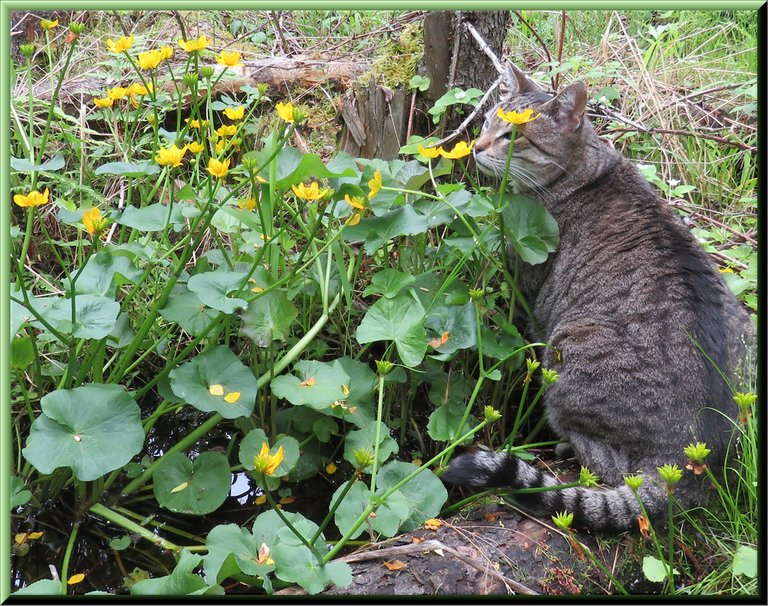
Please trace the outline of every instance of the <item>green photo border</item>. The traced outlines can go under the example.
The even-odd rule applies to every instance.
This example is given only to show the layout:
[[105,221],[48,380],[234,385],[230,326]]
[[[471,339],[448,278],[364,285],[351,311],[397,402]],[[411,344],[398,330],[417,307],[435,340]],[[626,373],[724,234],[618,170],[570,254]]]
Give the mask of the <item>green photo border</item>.
[[[4,508],[9,504],[12,449],[10,414],[10,270],[8,262],[10,258],[10,136],[10,77],[0,79],[0,112],[6,126],[0,129],[0,185],[3,193],[4,207],[0,217],[0,255],[3,260],[0,264],[0,358],[3,362],[0,371],[0,443],[0,503],[3,503],[0,542],[0,602],[4,602],[10,594],[10,512]],[[363,0],[366,10],[394,10],[407,9],[442,10],[480,9],[495,10],[513,9],[604,10],[643,10],[656,9],[679,10],[756,10],[764,6],[765,0],[733,0],[726,3],[721,0],[624,1],[598,0],[523,1],[517,2],[485,0]],[[134,1],[52,0],[37,2],[17,0],[0,0],[0,65],[10,65],[10,11],[15,10],[111,10],[221,10],[221,3],[203,0],[149,2],[140,0]],[[282,0],[279,10],[310,10],[315,9],[350,10],[362,8],[360,0]],[[276,8],[276,1],[228,0],[225,7],[232,10]],[[764,56],[758,51],[758,72],[759,92],[763,93],[766,65]],[[764,193],[765,159],[760,157],[758,192]],[[759,137],[764,144],[765,117],[762,109],[759,113]],[[759,266],[763,268],[765,245],[758,246]],[[764,596],[765,579],[761,575],[758,586],[760,594]],[[758,223],[762,233],[764,215],[764,211],[758,213]],[[758,38],[766,35],[762,22],[758,30]],[[765,554],[761,553],[761,574],[765,569]],[[758,292],[763,298],[764,278]],[[762,377],[758,392],[762,393]],[[762,511],[765,519],[765,500]],[[766,421],[762,418],[761,429]]]

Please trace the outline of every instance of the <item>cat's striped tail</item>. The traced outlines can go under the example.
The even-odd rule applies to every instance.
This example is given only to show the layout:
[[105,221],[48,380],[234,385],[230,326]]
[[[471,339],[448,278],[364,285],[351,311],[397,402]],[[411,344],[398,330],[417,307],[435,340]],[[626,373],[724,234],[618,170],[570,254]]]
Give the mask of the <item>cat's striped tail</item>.
[[[622,485],[614,488],[575,487],[511,494],[512,499],[525,509],[540,515],[551,515],[565,511],[574,513],[573,526],[600,532],[614,532],[637,527],[638,519],[642,512],[636,496],[628,486]],[[451,484],[476,488],[504,488],[523,489],[559,486],[563,484],[553,475],[537,469],[511,454],[475,449],[454,457],[447,470],[442,474],[441,479]],[[667,505],[666,489],[646,478],[637,493],[653,522],[661,521],[665,516]]]

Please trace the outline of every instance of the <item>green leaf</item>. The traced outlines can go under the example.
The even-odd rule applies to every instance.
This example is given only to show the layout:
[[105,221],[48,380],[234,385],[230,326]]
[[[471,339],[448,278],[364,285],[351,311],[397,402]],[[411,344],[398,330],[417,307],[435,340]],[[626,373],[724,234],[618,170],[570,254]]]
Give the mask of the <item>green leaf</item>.
[[476,345],[476,332],[474,303],[470,301],[463,305],[446,305],[434,307],[427,316],[424,327],[431,329],[437,336],[438,341],[442,340],[442,335],[448,333],[447,341],[433,348],[442,354],[451,354],[461,349],[467,349]]
[[43,579],[32,583],[13,593],[12,596],[31,596],[66,595],[61,582],[51,579]]
[[266,591],[271,594],[271,584],[267,576],[274,570],[275,564],[259,563],[259,550],[261,545],[250,531],[235,524],[228,524],[215,526],[208,534],[206,538],[206,544],[208,552],[204,559],[204,569],[205,577],[218,583],[240,572],[262,579]]
[[[645,578],[652,582],[659,583],[664,582],[667,578],[666,572],[668,568],[666,564],[662,562],[655,557],[651,556],[645,556],[643,560],[642,568]],[[672,570],[673,575],[677,575],[680,573],[675,569]]]
[[186,549],[182,549],[178,563],[170,575],[157,578],[138,581],[131,588],[131,595],[152,596],[166,595],[171,596],[194,594],[202,590],[206,590],[208,586],[203,578],[193,571],[202,562],[202,556],[193,554]]
[[[344,458],[354,466],[358,466],[353,452],[362,449],[375,453],[376,431],[376,421],[367,426],[359,430],[352,431],[348,433],[345,439],[344,454]],[[379,441],[378,463],[382,464],[392,455],[399,451],[399,447],[397,443],[390,435],[391,429],[381,422]],[[368,465],[364,471],[368,473],[372,472],[372,465]]]
[[557,223],[544,206],[535,200],[523,195],[505,194],[504,199],[506,205],[503,210],[503,215],[506,239],[514,247],[516,252],[523,261],[532,265],[543,263],[547,258],[548,254],[554,251],[559,243],[559,229]]
[[40,401],[42,413],[32,424],[26,446],[22,451],[26,459],[43,474],[49,474],[59,467],[70,467],[81,482],[94,480],[127,464],[143,447],[144,439],[140,409],[123,387],[111,384],[90,384],[78,388],[57,390],[47,394]]
[[284,147],[277,155],[277,177],[276,186],[281,189],[287,190],[290,186],[306,180],[312,177],[316,179],[355,176],[356,172],[350,168],[346,168],[338,172],[329,169],[318,155],[303,153],[294,148]]
[[181,287],[169,297],[164,308],[160,310],[160,314],[168,321],[177,323],[180,327],[191,335],[196,336],[208,327],[218,316],[218,312],[204,305],[195,293],[191,292],[185,287]]
[[[362,534],[369,527],[384,536],[391,537],[397,533],[402,523],[407,520],[410,514],[408,503],[403,494],[398,490],[388,497],[385,503],[381,504],[374,510],[375,516],[362,525],[349,538],[354,539]],[[352,487],[335,512],[334,519],[337,526],[342,535],[346,535],[369,504],[371,499],[371,493],[363,482],[357,481]],[[335,503],[349,482],[347,482],[338,488],[331,499],[331,503]],[[377,491],[378,496],[384,491]]]
[[404,206],[383,215],[364,218],[356,225],[344,227],[343,237],[348,241],[365,240],[364,248],[370,256],[390,240],[399,236],[425,233],[429,227],[427,217],[414,210],[412,206]]
[[[257,382],[252,373],[227,346],[221,345],[195,357],[183,365],[169,372],[170,385],[173,392],[187,403],[204,412],[217,412],[225,418],[232,419],[251,414],[255,405],[257,390]],[[214,385],[220,385],[224,391],[222,395],[211,395],[210,388]],[[235,402],[229,402],[224,399],[233,392],[239,392],[241,397]]]
[[142,208],[138,208],[133,206],[128,206],[116,221],[119,224],[145,232],[155,232],[165,230],[167,224],[173,226],[175,231],[179,231],[185,222],[185,218],[182,212],[186,204],[177,203],[171,206],[160,203],[155,203]]
[[[484,355],[500,360],[507,358],[512,351],[518,349],[524,345],[523,339],[516,327],[512,324],[504,326],[500,331],[494,332],[484,324],[481,327],[481,336]],[[516,358],[522,358],[522,352],[516,356]]]
[[248,304],[244,299],[234,297],[229,298],[228,293],[239,290],[247,275],[246,273],[228,271],[221,268],[215,271],[200,273],[190,277],[187,286],[190,291],[196,293],[200,300],[211,308],[230,314],[236,310],[246,308]]
[[13,508],[26,504],[31,498],[31,492],[25,489],[25,484],[23,480],[15,475],[11,475],[10,490],[11,495],[10,502],[10,507]]
[[241,317],[242,321],[241,330],[247,336],[259,347],[268,348],[274,340],[284,340],[288,337],[290,328],[298,314],[296,307],[290,302],[286,294],[281,291],[271,291],[250,302]]
[[111,246],[105,246],[89,258],[75,284],[75,293],[80,294],[91,294],[107,297],[111,299],[115,298],[118,286],[127,283],[134,283],[141,277],[142,272],[136,268],[132,260],[121,254],[114,254]]
[[321,566],[314,555],[304,545],[296,546],[280,543],[273,548],[273,556],[277,566],[274,574],[281,580],[298,584],[311,595],[319,593],[332,584],[342,587],[349,585],[352,581],[352,574],[348,564],[340,562],[332,562]]
[[404,288],[414,283],[415,279],[412,274],[398,271],[394,269],[385,269],[378,272],[372,276],[370,284],[363,292],[363,296],[369,296],[373,294],[380,294],[387,298],[393,298]]
[[[447,499],[447,492],[441,481],[428,469],[423,469],[414,479],[408,482],[399,489],[408,502],[411,513],[409,517],[401,526],[401,530],[406,532],[419,527],[426,520],[437,516]],[[385,491],[394,486],[419,468],[411,463],[392,461],[381,468],[377,481],[380,490]]]
[[16,369],[23,369],[32,364],[35,358],[32,339],[28,336],[13,338],[10,349],[10,367]]
[[156,163],[147,161],[142,163],[112,162],[106,163],[96,168],[94,172],[95,175],[120,175],[130,177],[136,177],[146,175],[153,175],[159,173],[161,169]]
[[360,344],[384,340],[394,341],[401,360],[406,366],[413,367],[419,364],[423,359],[427,349],[427,341],[424,321],[425,311],[419,302],[408,296],[401,295],[394,299],[382,298],[369,308],[359,326],[356,333],[356,338]]
[[118,538],[112,539],[109,543],[110,548],[115,550],[120,551],[127,549],[131,544],[131,535],[124,535]]
[[429,88],[430,84],[430,78],[422,76],[417,74],[413,76],[409,82],[409,88],[416,89],[423,92]]
[[[272,477],[268,477],[268,488],[273,491],[279,486],[281,477],[292,471],[299,459],[300,453],[299,443],[295,438],[280,434],[270,448],[270,451],[274,453],[279,447],[283,446],[284,458],[275,471]],[[263,429],[256,428],[250,431],[241,442],[238,457],[244,468],[250,471],[254,471],[254,459],[260,452],[263,444],[271,445]],[[261,474],[256,473],[251,475],[257,484],[263,488],[261,480]]]
[[327,408],[338,400],[344,400],[346,397],[344,385],[348,388],[350,379],[348,375],[337,361],[330,363],[325,363],[312,360],[303,360],[294,365],[294,374],[279,376],[272,380],[271,387],[273,394],[279,398],[283,398],[295,405],[305,405],[318,410]]
[[95,295],[85,294],[76,296],[75,307],[75,322],[72,324],[72,300],[68,298],[59,298],[49,307],[45,315],[46,320],[57,330],[63,333],[72,335],[77,338],[88,339],[101,339],[109,335],[114,328],[121,306],[115,301],[109,298]]
[[61,170],[65,165],[64,155],[59,151],[49,160],[39,165],[35,165],[26,159],[22,159],[11,156],[10,163],[12,170],[19,172],[55,172]]
[[734,555],[732,565],[732,573],[735,575],[744,575],[753,580],[757,575],[757,551],[752,547],[744,545],[739,545]]
[[165,456],[154,472],[153,479],[153,492],[159,505],[174,512],[195,515],[204,515],[218,509],[226,499],[230,491],[231,477],[228,460],[225,455],[219,452],[203,452],[192,462],[182,452],[175,452]]
[[442,405],[430,414],[427,429],[430,437],[436,441],[449,441],[455,436],[459,436],[463,435],[469,431],[475,421],[474,417],[470,416],[462,428],[457,429],[464,413],[464,408],[448,405]]

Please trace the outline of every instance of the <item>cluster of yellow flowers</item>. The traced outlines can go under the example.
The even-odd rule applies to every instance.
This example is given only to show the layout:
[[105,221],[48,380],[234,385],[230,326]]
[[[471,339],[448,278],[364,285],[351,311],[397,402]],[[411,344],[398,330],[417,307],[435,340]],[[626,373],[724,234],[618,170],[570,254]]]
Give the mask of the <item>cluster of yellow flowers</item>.
[[418,150],[420,154],[428,158],[433,159],[439,156],[449,159],[457,159],[462,158],[470,154],[473,144],[468,144],[464,141],[459,141],[451,151],[447,151],[441,146],[437,148],[426,148],[419,144],[418,146]]
[[148,70],[157,68],[163,60],[170,59],[173,55],[173,48],[169,46],[162,46],[161,48],[139,53],[137,59],[140,69],[144,70]]
[[94,98],[93,101],[96,106],[100,108],[112,107],[115,101],[126,99],[130,100],[131,104],[134,108],[139,108],[139,102],[137,97],[145,96],[154,92],[153,84],[149,83],[146,86],[139,82],[134,82],[128,87],[116,86],[106,91],[106,96],[101,98]]

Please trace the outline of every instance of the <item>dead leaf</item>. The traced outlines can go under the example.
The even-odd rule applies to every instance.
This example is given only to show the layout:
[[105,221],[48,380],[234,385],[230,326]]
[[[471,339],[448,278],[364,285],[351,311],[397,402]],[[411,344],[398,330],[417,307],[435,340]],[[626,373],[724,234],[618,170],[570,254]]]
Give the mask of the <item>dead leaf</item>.
[[424,527],[429,530],[435,531],[443,525],[442,521],[438,519],[433,518],[425,521],[424,523]]
[[280,499],[279,503],[284,505],[289,504],[290,504],[296,501],[297,497],[294,495],[289,495],[291,496],[287,496]]
[[420,543],[425,541],[426,540],[422,537],[412,537],[412,543]]
[[449,337],[449,332],[447,331],[442,333],[440,337],[428,340],[429,345],[435,349],[446,343]]
[[407,564],[399,560],[395,560],[387,563],[386,560],[383,564],[387,569],[391,571],[395,571],[407,568]]
[[496,512],[491,512],[487,513],[483,516],[485,520],[490,522],[494,521],[505,514],[504,513],[503,511],[498,511]]
[[269,565],[274,564],[274,560],[270,556],[270,548],[264,543],[262,543],[258,550],[257,563]]
[[650,525],[648,519],[642,515],[638,515],[638,524],[641,536],[646,540],[648,540],[651,538],[650,531]]

